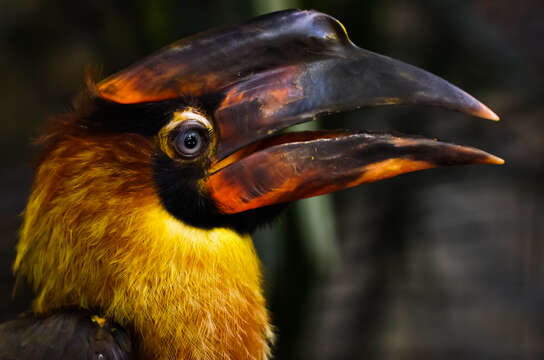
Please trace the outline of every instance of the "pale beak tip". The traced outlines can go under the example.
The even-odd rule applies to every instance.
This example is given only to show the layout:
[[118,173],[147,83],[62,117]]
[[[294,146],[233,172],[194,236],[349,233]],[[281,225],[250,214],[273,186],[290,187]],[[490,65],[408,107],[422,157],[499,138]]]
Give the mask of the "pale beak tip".
[[482,118],[487,119],[494,121],[499,121],[500,117],[494,112],[485,105],[481,103],[481,108],[479,109],[475,115]]
[[505,160],[499,157],[489,154],[487,158],[485,159],[485,163],[495,165],[501,165],[505,164]]

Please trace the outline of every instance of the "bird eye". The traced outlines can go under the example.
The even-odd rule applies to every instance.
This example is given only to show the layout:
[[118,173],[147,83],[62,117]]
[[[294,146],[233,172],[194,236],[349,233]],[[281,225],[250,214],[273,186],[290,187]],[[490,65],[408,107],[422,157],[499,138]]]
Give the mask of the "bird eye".
[[187,123],[180,126],[173,139],[173,144],[176,151],[180,156],[187,158],[192,158],[198,156],[205,150],[208,143],[208,138],[207,129],[195,121],[189,124]]

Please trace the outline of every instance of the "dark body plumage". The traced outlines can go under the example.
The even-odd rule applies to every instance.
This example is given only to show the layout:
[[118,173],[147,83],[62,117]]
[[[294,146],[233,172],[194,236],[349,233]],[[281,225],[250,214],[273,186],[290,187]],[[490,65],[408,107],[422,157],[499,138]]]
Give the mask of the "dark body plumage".
[[18,319],[0,324],[0,360],[31,360],[70,359],[89,360],[93,359],[100,360],[126,360],[133,359],[131,340],[129,335],[120,327],[89,312],[80,310],[67,310],[44,317],[36,317],[29,315],[23,315]]

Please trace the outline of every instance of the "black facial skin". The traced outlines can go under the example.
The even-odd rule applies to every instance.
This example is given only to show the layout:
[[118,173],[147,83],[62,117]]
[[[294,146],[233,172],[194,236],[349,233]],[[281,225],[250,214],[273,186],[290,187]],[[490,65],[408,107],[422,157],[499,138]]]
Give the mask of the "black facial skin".
[[198,163],[194,163],[183,165],[177,163],[162,152],[157,152],[153,158],[152,164],[156,188],[162,203],[168,212],[181,221],[189,225],[208,229],[220,227],[230,228],[240,233],[250,233],[258,228],[270,223],[278,217],[288,204],[280,204],[247,211],[242,213],[225,215],[221,213],[210,198],[201,192],[198,181],[204,177],[204,172]]
[[[259,228],[274,221],[288,205],[282,204],[265,207],[236,214],[223,215],[210,198],[201,192],[198,182],[206,175],[202,166],[209,166],[209,162],[190,162],[186,163],[174,161],[161,151],[157,150],[152,159],[152,165],[156,190],[165,209],[177,219],[189,225],[208,229],[220,227],[230,228],[240,233],[250,233]],[[212,109],[218,100],[213,97],[197,99],[180,99],[149,103],[133,104],[119,104],[98,98],[93,98],[88,110],[83,112],[83,125],[90,131],[95,131],[101,133],[135,133],[151,138],[157,134],[161,128],[170,121],[174,111],[188,107]]]
[[117,103],[97,97],[92,97],[88,99],[81,105],[82,109],[79,109],[85,126],[92,131],[111,133],[136,133],[148,137],[152,137],[156,135],[162,127],[170,121],[174,111],[187,107],[207,109],[215,109],[223,98],[222,96],[213,94],[202,96],[197,99],[189,97],[181,97],[176,99],[154,102],[130,104],[123,104]]
[[173,111],[180,106],[180,102],[171,100],[155,103],[127,104],[120,104],[99,98],[93,98],[88,105],[91,109],[86,109],[82,118],[85,126],[91,131],[103,133],[136,133],[147,137],[151,137],[157,134],[160,129],[170,121]]

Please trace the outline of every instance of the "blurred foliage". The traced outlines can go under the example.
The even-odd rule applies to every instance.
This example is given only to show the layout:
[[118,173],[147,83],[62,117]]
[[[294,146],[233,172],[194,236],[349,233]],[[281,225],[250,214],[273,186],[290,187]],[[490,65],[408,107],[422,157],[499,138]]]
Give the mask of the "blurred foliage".
[[257,14],[290,7],[313,8],[333,15],[345,24],[352,40],[358,45],[420,66],[457,84],[490,105],[504,120],[497,124],[440,110],[407,107],[364,109],[319,120],[323,127],[398,131],[425,135],[478,146],[507,159],[504,167],[470,167],[441,169],[408,175],[304,202],[290,208],[275,226],[257,232],[256,241],[265,269],[268,298],[279,340],[276,349],[277,359],[420,359],[541,359],[543,355],[544,245],[542,166],[544,138],[543,70],[544,66],[544,2],[537,0],[365,0],[300,0],[190,1],[156,0],[74,2],[66,0],[4,0],[0,17],[0,107],[2,111],[2,170],[0,180],[0,257],[0,317],[4,320],[28,308],[30,293],[10,299],[13,280],[10,271],[20,218],[32,180],[31,160],[35,151],[30,144],[49,115],[65,111],[81,85],[86,67],[101,65],[103,74],[109,74],[179,38],[215,26],[242,22]]

